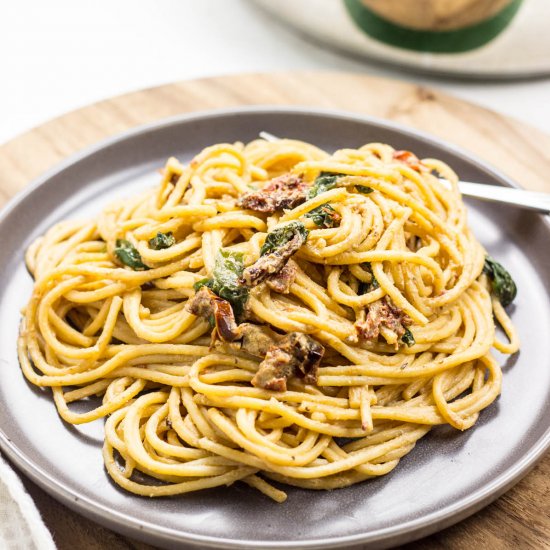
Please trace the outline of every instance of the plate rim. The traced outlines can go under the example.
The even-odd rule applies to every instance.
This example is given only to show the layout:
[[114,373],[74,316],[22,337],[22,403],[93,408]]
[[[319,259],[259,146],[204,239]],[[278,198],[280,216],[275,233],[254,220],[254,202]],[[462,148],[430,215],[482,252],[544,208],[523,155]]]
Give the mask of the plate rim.
[[[510,488],[532,469],[550,446],[550,422],[545,432],[518,461],[475,491],[430,514],[368,533],[338,536],[322,540],[313,539],[294,541],[248,540],[230,539],[191,533],[142,521],[97,502],[85,495],[78,493],[39,466],[11,441],[0,426],[0,448],[16,467],[54,498],[79,513],[106,527],[125,534],[158,543],[175,543],[197,545],[204,547],[229,549],[248,548],[279,549],[283,548],[326,549],[359,544],[382,544],[386,546],[423,537],[458,522],[479,510],[497,498]],[[143,134],[205,119],[235,117],[244,114],[252,115],[295,114],[351,121],[391,130],[407,136],[420,139],[430,145],[450,153],[486,171],[504,186],[522,188],[515,181],[491,165],[462,148],[421,130],[393,121],[349,111],[294,105],[253,105],[190,112],[160,119],[131,128],[99,141],[67,157],[33,180],[9,200],[0,211],[0,223],[28,197],[54,177],[84,159],[106,148]],[[546,215],[542,221],[550,230],[550,219]]]

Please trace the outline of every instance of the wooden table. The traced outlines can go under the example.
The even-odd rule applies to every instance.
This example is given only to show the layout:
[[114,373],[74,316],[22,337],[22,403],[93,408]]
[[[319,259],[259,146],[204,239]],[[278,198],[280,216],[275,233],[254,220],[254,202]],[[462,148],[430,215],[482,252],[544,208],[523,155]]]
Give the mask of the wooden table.
[[[237,75],[177,83],[137,92],[107,100],[67,114],[44,124],[0,147],[0,201],[5,202],[31,180],[66,157],[104,138],[138,125],[181,113],[242,105],[289,104],[341,109],[393,120],[426,131],[458,145],[493,164],[527,188],[550,191],[550,137],[517,121],[430,89],[398,81],[341,73],[299,73]],[[550,548],[550,454],[547,454],[532,471],[512,489],[488,507],[459,524],[405,547],[425,549],[455,549]],[[103,528],[58,503],[29,481],[25,481],[60,549],[151,549],[148,545],[132,541]]]

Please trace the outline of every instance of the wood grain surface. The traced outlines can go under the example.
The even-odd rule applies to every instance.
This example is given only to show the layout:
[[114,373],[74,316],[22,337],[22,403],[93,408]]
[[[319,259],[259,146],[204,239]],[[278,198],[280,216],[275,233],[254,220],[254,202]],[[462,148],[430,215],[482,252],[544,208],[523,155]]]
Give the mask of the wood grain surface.
[[[526,188],[550,191],[550,137],[515,120],[433,90],[403,82],[351,74],[293,73],[237,75],[176,83],[112,98],[70,113],[48,122],[0,146],[0,203],[4,203],[33,179],[68,156],[102,139],[138,125],[182,113],[244,105],[299,105],[348,110],[391,120],[423,130],[462,147],[496,166]],[[497,549],[550,548],[550,454],[548,453],[531,472],[513,488],[491,505],[458,524],[403,548],[436,549]],[[105,529],[58,503],[27,479],[26,486],[34,498],[60,550],[71,549],[93,550],[152,549],[148,545],[134,541]]]

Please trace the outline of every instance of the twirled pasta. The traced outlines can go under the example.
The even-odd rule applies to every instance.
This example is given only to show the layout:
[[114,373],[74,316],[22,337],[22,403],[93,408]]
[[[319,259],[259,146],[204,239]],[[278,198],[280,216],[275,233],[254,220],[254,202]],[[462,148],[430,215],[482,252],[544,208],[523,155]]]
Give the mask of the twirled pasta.
[[[490,405],[500,393],[502,374],[490,348],[512,354],[520,347],[513,326],[482,273],[486,253],[469,229],[455,174],[439,160],[416,158],[378,142],[329,154],[307,143],[292,140],[258,141],[247,144],[219,144],[203,150],[188,166],[169,158],[159,187],[110,205],[94,220],[60,222],[30,246],[25,259],[36,283],[23,317],[18,345],[21,368],[30,383],[51,388],[59,414],[67,423],[78,424],[106,417],[104,455],[107,472],[124,489],[145,496],[173,495],[243,481],[280,502],[287,496],[266,479],[311,489],[333,489],[388,473],[434,425],[449,424],[463,431],[475,423],[480,411]],[[286,391],[273,391],[251,384],[262,360],[224,341],[212,342],[210,322],[189,312],[188,302],[196,295],[197,282],[213,275],[219,250],[242,253],[247,267],[259,259],[267,232],[299,220],[310,235],[293,257],[295,272],[286,295],[263,282],[250,289],[247,307],[252,322],[269,326],[279,334],[295,332],[309,335],[327,349],[313,385],[291,375]],[[333,187],[317,194],[311,193],[293,208],[264,213],[240,207],[238,199],[288,171],[310,188],[321,174],[333,175]],[[384,303],[407,319],[408,346],[402,341],[400,332],[382,324],[376,337],[365,338],[358,329],[376,304]],[[328,204],[333,223],[320,227],[309,213]],[[139,271],[123,265],[116,245],[124,241]],[[68,406],[77,400],[92,404],[89,412],[75,412]],[[503,328],[510,342],[497,341],[494,317]],[[444,186],[434,172],[446,177],[451,186]],[[153,246],[158,235],[167,241]]]

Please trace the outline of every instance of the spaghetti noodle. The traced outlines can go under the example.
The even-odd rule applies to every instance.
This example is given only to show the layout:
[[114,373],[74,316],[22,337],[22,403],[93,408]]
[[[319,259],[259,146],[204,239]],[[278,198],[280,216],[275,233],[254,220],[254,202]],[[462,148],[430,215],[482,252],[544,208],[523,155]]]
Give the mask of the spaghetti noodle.
[[[29,382],[51,389],[60,417],[71,425],[106,418],[103,456],[108,474],[125,490],[148,496],[173,495],[243,481],[277,501],[287,498],[271,481],[312,489],[340,488],[390,472],[433,426],[447,423],[460,430],[468,429],[500,393],[502,374],[490,349],[512,354],[519,349],[518,337],[497,296],[504,271],[486,269],[486,253],[469,229],[455,174],[445,164],[374,142],[358,149],[342,149],[331,155],[307,143],[292,140],[256,141],[246,144],[218,144],[204,150],[187,165],[169,158],[157,188],[108,206],[95,220],[60,222],[30,246],[25,260],[35,280],[33,293],[24,311],[18,346],[21,368]],[[494,318],[502,327],[508,341],[497,340]]]

